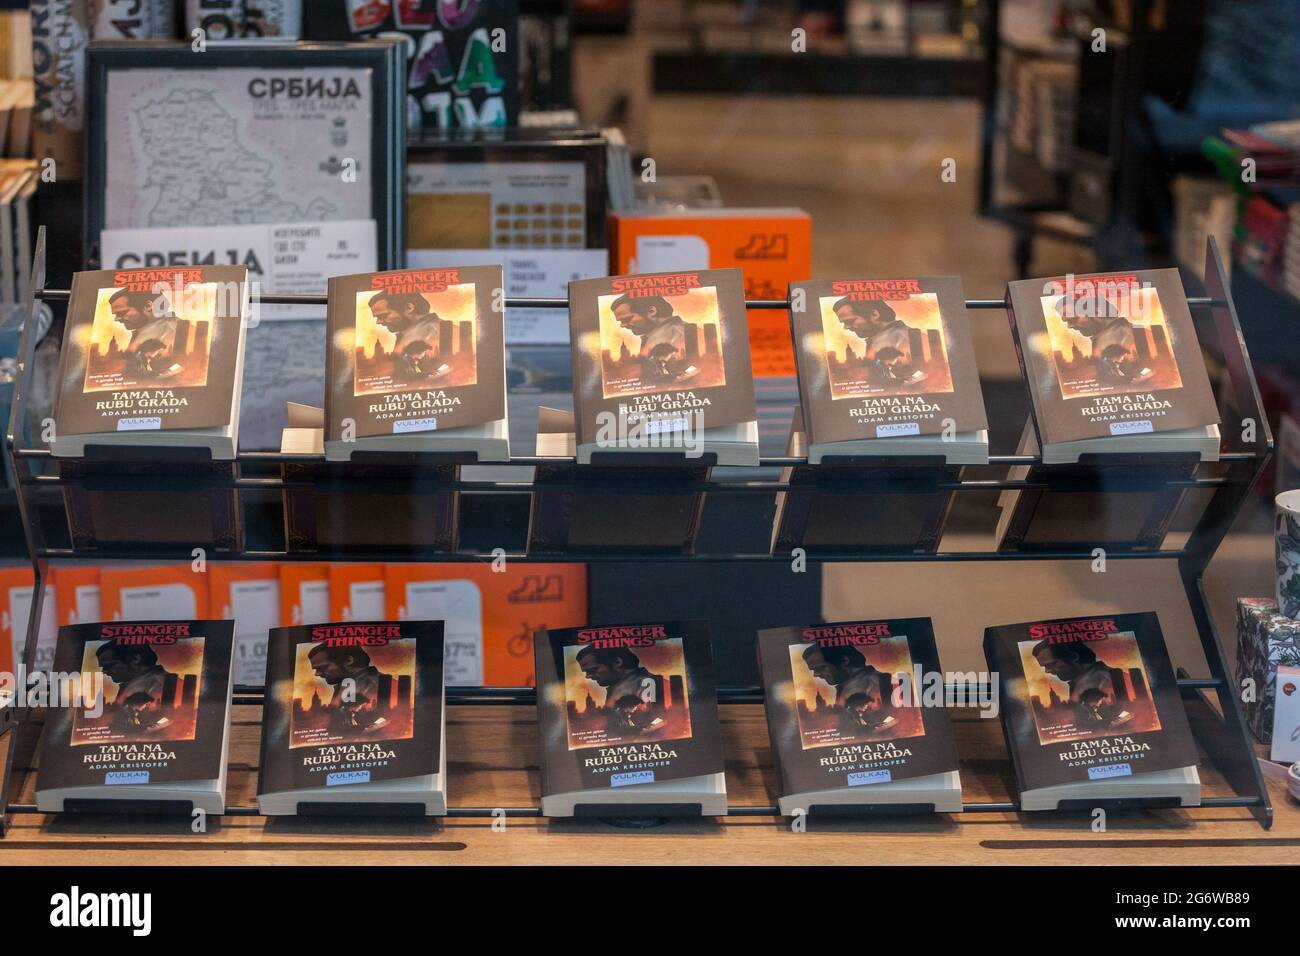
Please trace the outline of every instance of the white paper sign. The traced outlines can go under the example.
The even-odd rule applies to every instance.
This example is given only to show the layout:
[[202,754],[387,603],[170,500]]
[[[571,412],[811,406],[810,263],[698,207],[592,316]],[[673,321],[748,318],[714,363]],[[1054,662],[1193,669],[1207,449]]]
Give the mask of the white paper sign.
[[260,685],[264,683],[269,629],[279,625],[279,579],[264,579],[245,581],[232,581],[230,585],[230,604],[222,609],[223,616],[234,620],[235,652],[234,683]]
[[[247,265],[254,292],[324,295],[330,276],[373,271],[377,268],[376,226],[373,220],[258,224],[232,226],[108,229],[101,231],[101,260],[105,268],[124,269],[200,265]],[[284,305],[259,307],[255,303],[251,321],[306,318],[324,319],[325,307]]]
[[295,624],[316,624],[328,622],[330,589],[328,580],[312,580],[300,582]]
[[385,601],[385,586],[383,580],[377,581],[355,582],[349,585],[349,601],[345,611],[345,620],[354,621],[383,621],[385,617],[384,605]]
[[442,620],[444,624],[445,652],[444,661],[444,681],[446,685],[465,686],[482,686],[483,679],[482,597],[478,585],[468,579],[407,582],[403,608],[405,620]]
[[[56,604],[56,587],[50,586],[46,588],[38,634],[33,671],[49,671],[52,666],[57,635]],[[12,636],[13,658],[14,663],[22,662],[33,600],[34,588],[30,586],[10,588],[9,593],[10,628]]]
[[[412,249],[407,254],[409,268],[445,268],[475,265],[499,265],[503,268],[506,298],[567,298],[568,282],[580,279],[602,277],[608,275],[608,253],[602,249],[567,249],[521,250],[496,249],[450,250]],[[566,344],[569,340],[569,318],[566,308],[530,309],[506,308],[505,336],[507,345],[536,344]]]
[[192,620],[198,618],[196,593],[192,587],[182,584],[166,584],[123,588],[120,595],[121,610],[119,620],[131,621],[146,620]]

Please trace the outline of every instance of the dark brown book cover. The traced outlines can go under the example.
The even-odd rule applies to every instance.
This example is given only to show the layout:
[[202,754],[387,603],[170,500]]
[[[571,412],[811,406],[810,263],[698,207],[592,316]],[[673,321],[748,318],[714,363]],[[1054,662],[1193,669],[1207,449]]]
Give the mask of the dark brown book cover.
[[738,268],[577,280],[569,284],[571,338],[577,445],[672,447],[674,435],[757,420],[742,273]]
[[[949,717],[943,705],[943,683],[930,618],[846,622],[761,630],[758,639],[768,724],[773,746],[778,752],[783,795],[838,788],[861,788],[861,800],[871,802],[870,785],[958,770],[958,757]],[[927,686],[938,678],[938,706],[929,706]]]
[[504,285],[500,265],[370,273],[330,278],[328,285],[328,320],[326,441],[433,432],[488,423],[505,417],[504,354]]
[[714,674],[707,626],[702,622],[667,622],[536,631],[534,639],[544,794],[605,790],[717,773],[723,770]]
[[82,272],[74,275],[61,354],[59,391],[55,414],[58,435],[209,429],[229,427],[242,341],[248,270],[241,266],[189,266],[168,268]]
[[60,627],[55,653],[54,672],[80,675],[84,705],[52,708],[48,716],[38,774],[37,790],[84,786],[149,785],[216,779],[220,772],[230,686],[233,634],[232,621],[151,621],[90,623]]
[[791,331],[795,347],[800,394],[811,444],[913,435],[972,432],[988,428],[960,280],[954,277],[907,278],[818,280],[792,283],[789,291]]
[[318,787],[342,787],[439,774],[442,742],[444,622],[406,622],[346,622],[279,628],[270,630],[258,793],[263,794]]
[[1034,421],[1041,446],[1085,439],[1171,431],[1218,424],[1219,418],[1181,280],[1176,268],[1016,281],[1008,284],[1007,307],[1017,351],[1030,391]]
[[1001,712],[1005,733],[1022,791],[1197,765],[1196,751],[1156,614],[1145,612],[1026,623],[986,628],[984,643],[986,659],[1000,681]]

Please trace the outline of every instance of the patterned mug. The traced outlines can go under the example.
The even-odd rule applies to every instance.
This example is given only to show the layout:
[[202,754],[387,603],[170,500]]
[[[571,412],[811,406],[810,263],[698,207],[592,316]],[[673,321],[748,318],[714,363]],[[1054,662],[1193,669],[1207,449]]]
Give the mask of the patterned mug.
[[1280,493],[1275,499],[1275,513],[1276,577],[1275,594],[1280,614],[1293,619],[1300,619],[1300,489]]

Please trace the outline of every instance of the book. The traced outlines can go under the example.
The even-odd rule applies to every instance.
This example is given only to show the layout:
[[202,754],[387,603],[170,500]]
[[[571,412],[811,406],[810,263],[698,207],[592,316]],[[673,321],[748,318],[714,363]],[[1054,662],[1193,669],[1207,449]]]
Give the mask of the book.
[[1022,810],[1049,810],[1119,798],[1162,798],[1178,805],[1193,806],[1201,803],[1197,754],[1156,613],[1142,612],[1013,624],[985,629],[984,650],[990,667],[999,677],[1003,728],[1015,768]]
[[438,621],[332,623],[279,628],[270,631],[258,792],[258,811],[270,815],[300,814],[303,804],[363,805],[378,811],[381,805],[421,805],[425,816],[446,814],[446,763],[443,623]]
[[[742,271],[746,300],[774,300],[783,298],[790,283],[811,276],[813,217],[803,209],[783,207],[684,208],[670,198],[656,208],[620,209],[610,216],[610,268],[621,275],[705,268],[737,268]],[[794,386],[795,364],[786,318],[774,309],[753,309],[748,311],[748,332],[752,369],[756,378],[787,380]],[[779,416],[794,394],[772,411]],[[622,168],[630,168],[630,161],[625,157]],[[654,188],[642,183],[638,190]],[[763,411],[761,390],[759,414]]]
[[593,452],[684,452],[689,459],[716,453],[718,465],[754,465],[758,464],[757,421],[741,270],[721,269],[578,280],[570,283],[569,292],[577,461],[589,465]]
[[329,278],[326,435],[324,447],[327,460],[348,461],[356,451],[473,453],[480,460],[504,461],[510,458],[505,390],[504,311],[503,273],[500,266],[465,267],[361,274]]
[[654,816],[653,807],[698,807],[702,815],[726,815],[726,797],[711,650],[706,624],[699,622],[667,622],[535,631],[534,640],[538,711],[542,757],[542,812],[548,817],[617,815],[620,805],[640,808],[631,812]]
[[1031,413],[1044,464],[1076,462],[1081,454],[1123,452],[1197,452],[1203,461],[1219,459],[1219,418],[1183,287],[1176,268],[1016,281],[1007,285],[1006,304],[1016,350],[1031,396]]
[[988,459],[988,427],[960,280],[954,277],[929,278],[843,279],[794,282],[789,290],[791,332],[797,357],[800,400],[809,439],[808,462],[818,464],[824,455],[941,455],[952,464],[986,464]]
[[936,706],[927,700],[927,681],[943,683],[930,618],[844,622],[760,630],[758,638],[767,720],[781,787],[778,807],[784,816],[812,808],[883,805],[930,805],[939,812],[961,812],[962,800],[957,751],[942,692]]
[[145,620],[90,623],[60,627],[53,670],[80,676],[81,697],[49,710],[35,785],[40,812],[63,812],[74,799],[83,809],[106,809],[127,801],[179,803],[214,814],[224,813],[231,710],[232,622],[204,620]]
[[495,0],[491,3],[431,3],[418,0],[310,0],[301,3],[301,37],[306,40],[355,41],[363,38],[399,36],[406,51],[406,120],[411,130],[517,126],[519,119],[519,0]]
[[248,271],[244,266],[203,266],[82,272],[74,275],[61,355],[52,455],[82,458],[90,445],[192,447],[209,448],[213,459],[233,459],[236,453],[246,325],[250,305]]

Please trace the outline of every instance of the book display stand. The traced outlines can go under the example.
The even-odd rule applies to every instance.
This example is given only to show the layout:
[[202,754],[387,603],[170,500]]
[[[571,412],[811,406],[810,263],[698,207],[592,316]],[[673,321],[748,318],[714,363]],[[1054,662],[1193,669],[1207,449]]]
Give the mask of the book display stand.
[[[509,464],[534,468],[536,476],[514,481],[466,481],[457,462],[410,460],[326,465],[321,456],[241,452],[233,463],[196,462],[183,453],[152,448],[135,456],[118,451],[64,468],[38,439],[43,423],[31,420],[35,335],[32,321],[24,326],[7,443],[36,582],[23,660],[33,661],[50,564],[85,557],[101,561],[169,558],[190,562],[195,547],[212,547],[209,559],[263,561],[323,560],[430,561],[487,561],[494,553],[469,547],[476,539],[467,514],[405,541],[352,541],[337,551],[324,540],[259,540],[246,527],[253,517],[316,493],[347,496],[354,488],[402,496],[499,495],[549,523],[532,548],[527,527],[520,528],[518,552],[506,550],[508,561],[721,561],[734,563],[791,561],[782,541],[769,553],[694,553],[690,539],[635,549],[565,532],[563,515],[581,516],[589,498],[608,498],[666,495],[688,500],[682,528],[693,525],[693,497],[752,495],[771,501],[778,493],[870,499],[908,486],[905,463],[830,462],[822,475],[802,458],[767,458],[748,480],[721,479],[700,460],[660,468],[616,455],[587,467],[556,458],[516,457]],[[1182,489],[1202,507],[1185,537],[1170,535],[1163,548],[1116,550],[1113,561],[1161,560],[1175,562],[1209,671],[1201,677],[1178,670],[1178,685],[1202,758],[1222,775],[1233,795],[1204,797],[1200,809],[1246,808],[1265,829],[1272,823],[1272,810],[1240,706],[1239,695],[1207,605],[1202,576],[1271,454],[1273,444],[1217,249],[1210,239],[1206,255],[1207,297],[1188,300],[1193,311],[1210,314],[1235,420],[1223,420],[1224,447],[1219,461],[1187,465],[1179,456],[1102,454],[1058,474],[1033,455],[991,456],[989,465],[949,471],[930,459],[915,463],[925,478],[907,488],[941,510],[954,495],[1019,490],[1048,497],[1085,490],[1101,499],[1135,488]],[[896,562],[1057,560],[1092,561],[1095,544],[999,551],[944,551],[941,540],[885,549],[866,539],[807,549],[811,561]],[[534,706],[533,688],[447,687],[448,706]],[[32,715],[20,707],[1,729],[4,764],[0,813],[37,813],[35,805],[8,803],[17,729]],[[698,815],[699,807],[645,805],[602,807],[593,791],[593,803],[579,806],[578,816],[640,818]],[[68,290],[45,289],[45,239],[43,229],[37,240],[30,307],[68,299]],[[541,817],[540,807],[451,806],[449,817]],[[733,687],[719,690],[721,704],[762,702],[761,688]],[[777,817],[774,803],[729,806],[730,817]],[[965,812],[1017,812],[1020,804],[1014,800],[966,803]],[[325,305],[325,296],[259,296],[262,303]],[[235,705],[261,704],[262,687],[235,686]],[[566,301],[507,299],[506,308],[565,308]],[[1149,808],[1162,801],[1086,801],[1090,807]],[[188,806],[156,802],[133,808],[152,814],[190,811]],[[89,508],[93,520],[83,521],[77,500],[97,495],[113,496]],[[189,507],[207,511],[206,526],[187,530]],[[967,309],[1002,311],[1003,300],[968,300]],[[211,504],[215,497],[231,503],[234,531]],[[159,510],[158,490],[191,503]],[[765,478],[775,469],[791,469],[804,477],[784,481]],[[748,301],[750,309],[786,309],[785,301]],[[257,816],[255,806],[230,806],[228,816]],[[1023,481],[1005,477],[1014,466],[1032,469]],[[374,469],[394,469],[377,490]],[[62,508],[68,522],[59,528],[48,518]],[[403,813],[404,807],[369,807],[365,811]],[[928,805],[888,809],[925,813]],[[69,802],[71,811],[103,809]],[[839,817],[844,808],[812,808]],[[456,779],[452,772],[447,789],[455,797]],[[1033,541],[1032,521],[1022,536]],[[129,809],[114,801],[115,814]],[[111,518],[111,535],[101,523]]]

